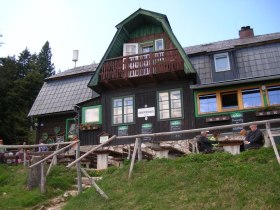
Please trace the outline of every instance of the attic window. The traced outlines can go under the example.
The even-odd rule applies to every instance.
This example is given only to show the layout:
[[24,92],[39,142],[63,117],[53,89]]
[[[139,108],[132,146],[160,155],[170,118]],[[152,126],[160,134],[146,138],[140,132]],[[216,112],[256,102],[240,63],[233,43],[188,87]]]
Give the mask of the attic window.
[[155,51],[165,50],[164,49],[164,44],[163,39],[158,39],[156,40],[155,41]]
[[227,71],[230,70],[230,66],[229,57],[228,53],[223,53],[219,54],[215,54],[214,56],[215,70],[217,72]]

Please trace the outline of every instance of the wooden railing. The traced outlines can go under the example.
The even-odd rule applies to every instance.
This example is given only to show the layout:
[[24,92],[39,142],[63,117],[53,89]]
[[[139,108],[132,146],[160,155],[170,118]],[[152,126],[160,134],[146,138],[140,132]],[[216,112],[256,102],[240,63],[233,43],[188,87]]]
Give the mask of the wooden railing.
[[183,60],[180,55],[177,49],[168,49],[170,50],[159,51],[150,53],[146,53],[129,56],[118,57],[113,59],[109,59],[104,62],[100,76],[101,76],[101,80],[112,80],[123,79],[148,75],[157,74],[174,71],[183,70]]

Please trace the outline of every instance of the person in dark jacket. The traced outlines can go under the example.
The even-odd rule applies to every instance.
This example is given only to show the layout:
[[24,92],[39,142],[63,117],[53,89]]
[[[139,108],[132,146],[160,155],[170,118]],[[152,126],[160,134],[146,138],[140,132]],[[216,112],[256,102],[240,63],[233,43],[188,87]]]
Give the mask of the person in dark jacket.
[[199,151],[205,153],[209,153],[213,152],[213,144],[217,144],[219,142],[217,141],[210,140],[207,138],[208,132],[204,131],[202,131],[201,134],[198,139],[198,145]]
[[258,129],[256,124],[253,124],[249,126],[251,130],[246,137],[244,144],[245,144],[245,150],[248,149],[255,148],[259,148],[263,146],[264,144],[264,140],[263,133]]

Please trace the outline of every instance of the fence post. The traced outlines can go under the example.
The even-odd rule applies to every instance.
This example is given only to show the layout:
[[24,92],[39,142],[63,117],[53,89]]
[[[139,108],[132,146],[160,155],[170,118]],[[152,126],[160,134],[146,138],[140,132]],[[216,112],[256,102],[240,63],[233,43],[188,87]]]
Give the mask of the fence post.
[[276,158],[279,164],[280,164],[280,158],[278,150],[276,144],[274,140],[274,138],[271,132],[270,127],[270,123],[268,122],[266,122],[266,129],[270,140],[273,148],[274,150],[274,152],[276,156]]
[[26,149],[23,149],[24,153],[23,154],[23,165],[26,166],[27,166],[27,159],[26,161],[27,158]]
[[42,162],[41,165],[41,178],[40,187],[41,193],[45,193],[46,191],[45,185],[46,181],[46,179],[44,169],[44,162]]
[[138,138],[138,161],[141,161],[142,159],[142,154],[141,145],[142,143],[141,138]]
[[[81,170],[81,163],[79,160],[76,164],[77,170],[77,181],[78,189],[78,193],[79,195],[82,191],[82,185]],[[76,153],[76,158],[77,160],[80,156],[80,140],[77,144]]]
[[139,138],[136,138],[136,139],[133,152],[131,163],[129,171],[129,174],[128,179],[130,179],[134,165],[136,154],[136,153],[138,149],[138,142]]

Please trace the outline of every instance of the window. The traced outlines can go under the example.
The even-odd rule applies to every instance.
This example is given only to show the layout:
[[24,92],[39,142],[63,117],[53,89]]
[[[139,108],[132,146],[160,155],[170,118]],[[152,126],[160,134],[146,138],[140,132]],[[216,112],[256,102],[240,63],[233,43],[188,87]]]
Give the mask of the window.
[[78,134],[78,130],[77,123],[74,118],[68,118],[70,119],[66,119],[66,131],[65,136],[67,141],[70,140],[72,140],[73,137]]
[[123,56],[126,56],[138,54],[138,43],[125,43],[123,46]]
[[155,41],[155,51],[165,50],[164,49],[164,44],[163,39],[158,39],[156,40]]
[[132,96],[130,96],[128,97],[117,98],[113,99],[113,124],[134,123],[134,97]]
[[238,102],[237,91],[232,91],[234,92],[229,92],[221,93],[221,103],[223,111],[225,109],[237,109],[238,107]]
[[96,105],[98,106],[83,107],[82,110],[82,123],[92,123],[101,124],[102,122],[102,112],[101,105]]
[[260,93],[260,89],[248,89],[246,90],[242,90],[243,107],[246,108],[257,107],[262,105],[261,95]]
[[182,111],[182,101],[181,90],[171,90],[173,91],[160,92],[158,95],[158,99],[159,115],[159,119],[161,120],[165,119],[180,118],[183,116]]
[[269,104],[272,105],[280,104],[280,86],[270,86],[272,87],[267,87],[267,91],[269,100]]
[[229,57],[228,53],[220,53],[222,54],[218,54],[214,55],[215,71],[217,72],[226,71],[230,70],[230,66]]
[[142,53],[149,53],[153,51],[153,46],[152,45],[150,46],[146,46],[142,47]]
[[200,113],[216,112],[217,110],[217,99],[216,94],[211,94],[209,95],[205,95],[199,96],[199,103]]

